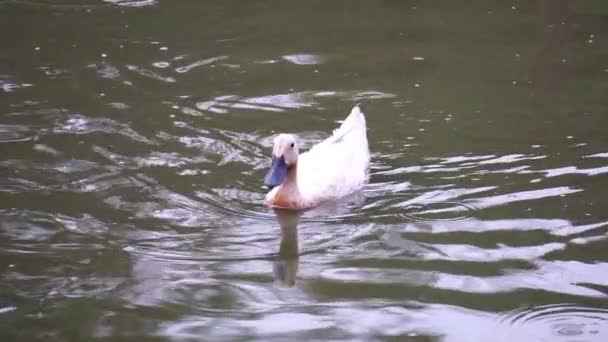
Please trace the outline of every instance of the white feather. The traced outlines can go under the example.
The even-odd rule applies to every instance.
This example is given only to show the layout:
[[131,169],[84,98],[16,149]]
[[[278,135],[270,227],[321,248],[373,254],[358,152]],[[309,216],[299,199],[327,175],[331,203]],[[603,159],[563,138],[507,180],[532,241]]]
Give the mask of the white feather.
[[359,107],[355,106],[349,115],[338,128],[334,130],[332,135],[314,146],[308,151],[298,156],[296,152],[295,156],[284,148],[295,142],[295,136],[283,134],[276,137],[272,155],[278,157],[280,153],[289,160],[294,160],[296,171],[292,176],[288,175],[286,180],[279,186],[274,188],[267,194],[266,199],[270,205],[293,209],[301,209],[314,207],[322,203],[344,197],[361,188],[367,180],[367,173],[370,157],[367,138],[367,130],[365,118]]
[[362,187],[367,178],[367,171],[370,157],[367,139],[366,124],[365,118],[359,107],[355,106],[351,111],[350,115],[346,118],[338,129],[334,130],[332,136],[314,146],[307,152],[301,154],[298,160],[298,187],[303,198],[317,203],[343,197]]

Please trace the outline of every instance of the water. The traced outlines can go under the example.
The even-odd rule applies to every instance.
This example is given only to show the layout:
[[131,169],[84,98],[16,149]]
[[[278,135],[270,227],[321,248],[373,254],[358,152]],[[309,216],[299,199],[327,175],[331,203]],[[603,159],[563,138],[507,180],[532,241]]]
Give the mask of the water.
[[[173,340],[370,340],[455,341],[604,341],[608,339],[608,217],[605,190],[608,186],[607,94],[608,90],[608,7],[601,1],[487,1],[462,4],[403,1],[350,2],[296,1],[181,1],[17,0],[0,2],[0,150],[0,277],[0,335],[7,341]],[[266,209],[262,179],[269,165],[272,139],[277,132],[296,132],[304,149],[327,136],[359,101],[367,116],[372,159],[370,184],[346,200],[298,215]]]

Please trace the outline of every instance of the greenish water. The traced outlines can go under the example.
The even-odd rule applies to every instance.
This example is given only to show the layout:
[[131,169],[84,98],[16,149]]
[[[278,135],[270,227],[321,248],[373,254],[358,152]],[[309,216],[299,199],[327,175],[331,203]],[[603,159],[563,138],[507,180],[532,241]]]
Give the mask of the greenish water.
[[[307,1],[139,1],[18,0],[0,2],[0,335],[3,341],[377,340],[448,341],[604,341],[608,340],[608,134],[608,3],[601,1]],[[272,137],[279,132],[296,133],[305,149],[327,136],[359,101],[366,113],[372,161],[370,183],[355,197],[296,216],[266,209],[262,179],[269,165]]]

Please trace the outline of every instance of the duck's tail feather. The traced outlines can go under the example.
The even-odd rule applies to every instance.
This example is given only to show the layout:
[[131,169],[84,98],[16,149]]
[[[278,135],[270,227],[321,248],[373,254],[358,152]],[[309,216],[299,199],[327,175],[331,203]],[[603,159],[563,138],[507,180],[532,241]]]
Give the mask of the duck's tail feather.
[[365,117],[363,113],[360,108],[360,104],[356,104],[352,109],[350,113],[346,119],[342,123],[339,128],[335,129],[332,134],[334,139],[339,140],[344,136],[351,131],[356,130],[366,130],[366,122]]

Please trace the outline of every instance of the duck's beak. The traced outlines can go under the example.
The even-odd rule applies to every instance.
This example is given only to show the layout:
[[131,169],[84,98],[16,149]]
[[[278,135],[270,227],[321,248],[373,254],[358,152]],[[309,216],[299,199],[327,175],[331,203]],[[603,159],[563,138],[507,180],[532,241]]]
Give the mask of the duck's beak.
[[279,157],[273,156],[271,168],[266,175],[264,179],[264,184],[271,189],[282,184],[285,179],[287,175],[288,167],[283,156]]

